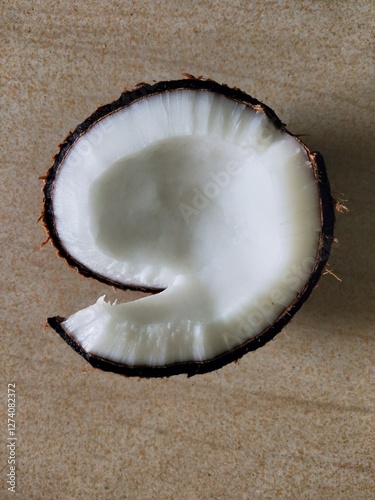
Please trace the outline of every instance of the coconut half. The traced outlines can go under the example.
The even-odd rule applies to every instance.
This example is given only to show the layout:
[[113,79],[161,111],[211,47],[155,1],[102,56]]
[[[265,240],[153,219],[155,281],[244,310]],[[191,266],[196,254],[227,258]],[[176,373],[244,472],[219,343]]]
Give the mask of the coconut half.
[[127,375],[146,376],[166,376],[182,373],[190,375],[211,371],[237,359],[271,339],[285,326],[307,298],[316,284],[329,254],[333,234],[334,212],[325,166],[320,154],[309,150],[297,137],[289,133],[271,109],[241,91],[211,81],[192,79],[141,85],[133,91],[124,93],[116,102],[100,108],[66,138],[48,173],[44,189],[44,223],[59,254],[84,275],[121,288],[132,288],[159,293],[128,303],[108,303],[103,296],[94,304],[66,318],[58,317],[49,318],[49,324],[76,350],[94,366]]

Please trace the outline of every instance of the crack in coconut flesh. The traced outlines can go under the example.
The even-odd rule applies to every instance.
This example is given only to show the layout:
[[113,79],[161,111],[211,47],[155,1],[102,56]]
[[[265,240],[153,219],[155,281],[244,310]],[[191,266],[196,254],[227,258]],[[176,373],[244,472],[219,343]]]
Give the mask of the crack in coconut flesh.
[[95,366],[128,375],[165,376],[184,372],[191,375],[216,369],[264,343],[281,330],[311,292],[328,257],[333,227],[333,210],[323,162],[319,154],[311,153],[299,139],[289,133],[270,109],[241,92],[209,81],[184,80],[161,83],[123,94],[114,104],[101,108],[68,137],[48,174],[45,190],[45,223],[61,255],[85,274],[114,285],[160,292],[132,302],[111,304],[102,297],[94,304],[66,318],[50,318],[49,322],[67,342]]

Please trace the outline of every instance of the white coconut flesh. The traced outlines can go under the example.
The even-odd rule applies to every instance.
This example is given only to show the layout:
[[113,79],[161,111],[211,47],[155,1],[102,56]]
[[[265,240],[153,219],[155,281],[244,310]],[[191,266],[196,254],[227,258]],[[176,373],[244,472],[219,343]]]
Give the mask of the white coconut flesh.
[[212,359],[243,344],[272,325],[293,302],[304,287],[314,269],[321,231],[319,192],[308,154],[296,138],[276,128],[264,112],[209,91],[178,90],[144,98],[109,115],[91,127],[75,144],[60,165],[54,184],[53,203],[56,229],[63,246],[72,257],[95,274],[122,284],[163,289],[160,293],[131,302],[109,304],[103,296],[94,304],[68,317],[62,324],[65,331],[86,352],[113,362],[128,365],[162,366],[182,362],[200,362]]

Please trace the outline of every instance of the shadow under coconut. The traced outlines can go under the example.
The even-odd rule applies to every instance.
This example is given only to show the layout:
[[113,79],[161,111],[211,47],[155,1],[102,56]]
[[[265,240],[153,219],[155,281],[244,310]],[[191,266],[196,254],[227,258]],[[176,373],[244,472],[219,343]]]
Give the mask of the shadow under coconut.
[[322,277],[310,300],[303,307],[304,315],[309,317],[317,325],[328,318],[340,319],[348,327],[343,329],[346,333],[351,331],[354,324],[356,333],[365,327],[364,333],[373,331],[374,317],[373,309],[375,301],[373,281],[375,276],[374,255],[374,212],[373,197],[374,175],[373,166],[375,162],[374,150],[371,144],[368,130],[363,125],[363,130],[346,128],[340,136],[340,127],[333,128],[322,135],[309,136],[306,141],[313,149],[318,146],[325,159],[333,198],[337,202],[336,211],[335,237],[337,241],[333,243],[326,275]]

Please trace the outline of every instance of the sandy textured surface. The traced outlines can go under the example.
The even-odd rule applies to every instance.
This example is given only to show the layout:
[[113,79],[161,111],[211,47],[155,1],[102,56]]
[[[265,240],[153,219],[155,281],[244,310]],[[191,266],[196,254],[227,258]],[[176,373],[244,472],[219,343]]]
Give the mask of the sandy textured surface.
[[[1,253],[2,310],[1,317],[1,465],[0,498],[41,499],[313,499],[374,499],[375,426],[374,201],[374,69],[372,1],[210,2],[104,2],[22,1],[1,3]],[[334,196],[348,200],[349,214],[337,216],[336,244],[329,264],[342,282],[327,274],[294,320],[272,343],[217,372],[189,379],[183,376],[162,380],[127,379],[92,369],[50,329],[44,327],[48,315],[69,315],[104,295],[124,301],[138,296],[134,293],[117,292],[91,280],[85,280],[56,256],[51,244],[39,249],[45,235],[37,220],[42,206],[42,176],[65,135],[97,107],[118,97],[122,90],[142,81],[179,78],[183,71],[238,87],[270,105],[294,133],[304,134],[307,145],[324,153]],[[16,494],[7,493],[8,447],[6,394],[8,384],[16,384]]]

